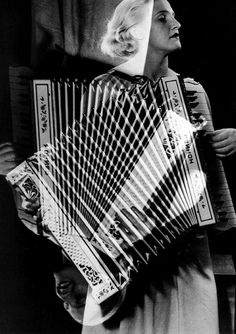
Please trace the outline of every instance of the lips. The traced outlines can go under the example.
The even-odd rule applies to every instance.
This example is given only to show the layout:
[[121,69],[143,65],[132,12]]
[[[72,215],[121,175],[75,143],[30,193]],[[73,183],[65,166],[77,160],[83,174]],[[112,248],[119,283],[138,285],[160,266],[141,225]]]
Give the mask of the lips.
[[177,32],[172,35],[171,36],[170,38],[179,38],[179,33]]

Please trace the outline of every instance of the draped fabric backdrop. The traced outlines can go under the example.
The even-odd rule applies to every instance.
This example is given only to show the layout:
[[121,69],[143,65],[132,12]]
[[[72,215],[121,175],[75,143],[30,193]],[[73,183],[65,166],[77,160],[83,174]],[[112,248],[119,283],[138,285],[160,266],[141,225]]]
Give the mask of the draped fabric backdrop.
[[32,65],[36,66],[44,64],[48,65],[50,64],[59,65],[55,61],[55,56],[61,66],[65,57],[79,57],[108,63],[112,60],[102,55],[99,49],[99,43],[104,32],[107,22],[111,15],[114,9],[121,0],[111,0],[107,1],[103,0],[44,0],[40,1],[32,0]]

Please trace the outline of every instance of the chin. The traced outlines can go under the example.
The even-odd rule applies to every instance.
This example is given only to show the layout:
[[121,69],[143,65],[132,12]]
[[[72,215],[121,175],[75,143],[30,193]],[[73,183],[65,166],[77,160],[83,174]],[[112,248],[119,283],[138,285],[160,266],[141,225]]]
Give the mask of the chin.
[[176,39],[173,41],[173,45],[172,43],[173,47],[174,47],[178,49],[181,48],[181,44],[180,39]]
[[175,52],[176,51],[181,50],[182,47],[180,42],[176,44],[171,50],[171,52]]
[[178,45],[178,49],[181,49],[182,47],[181,43],[179,41]]

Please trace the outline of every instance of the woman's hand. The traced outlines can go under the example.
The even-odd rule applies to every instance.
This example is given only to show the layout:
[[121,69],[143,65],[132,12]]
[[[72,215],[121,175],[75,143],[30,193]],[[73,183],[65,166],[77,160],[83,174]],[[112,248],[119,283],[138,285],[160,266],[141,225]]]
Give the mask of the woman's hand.
[[9,142],[4,143],[0,144],[0,174],[5,175],[15,168],[19,163],[20,162],[18,157],[17,156],[16,151],[13,144]]
[[210,137],[210,141],[214,150],[216,154],[219,158],[223,158],[229,156],[230,156],[236,153],[236,129],[234,128],[222,128],[224,129],[217,130],[213,132],[209,135]]
[[25,212],[33,217],[35,221],[40,221],[42,220],[40,207],[41,207],[39,198],[38,197],[36,198],[27,199],[27,198],[21,195],[22,199],[22,201],[21,205]]
[[22,208],[29,212],[29,213],[33,213],[38,210],[40,206],[40,202],[38,197],[29,199],[25,198],[27,197],[21,196],[22,198]]

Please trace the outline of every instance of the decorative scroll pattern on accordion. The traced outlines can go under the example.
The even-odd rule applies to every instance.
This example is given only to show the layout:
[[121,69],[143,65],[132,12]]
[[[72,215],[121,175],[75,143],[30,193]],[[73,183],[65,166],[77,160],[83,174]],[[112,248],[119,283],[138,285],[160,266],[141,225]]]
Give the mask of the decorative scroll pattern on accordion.
[[27,197],[40,195],[43,214],[43,223],[84,276],[92,289],[93,298],[99,303],[125,287],[132,277],[132,273],[138,272],[142,264],[148,264],[152,256],[157,256],[174,242],[198,225],[202,226],[215,223],[215,217],[195,141],[197,130],[191,123],[178,77],[162,78],[155,86],[148,80],[143,85],[137,84],[128,89],[124,87],[115,87],[111,90],[97,81],[96,85],[73,81],[57,82],[46,80],[34,81],[36,120],[38,143],[41,149],[6,177],[11,183],[18,186]]

